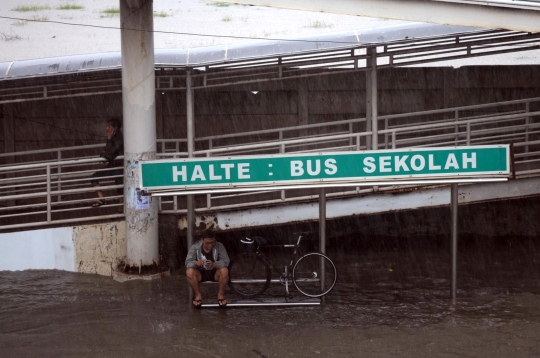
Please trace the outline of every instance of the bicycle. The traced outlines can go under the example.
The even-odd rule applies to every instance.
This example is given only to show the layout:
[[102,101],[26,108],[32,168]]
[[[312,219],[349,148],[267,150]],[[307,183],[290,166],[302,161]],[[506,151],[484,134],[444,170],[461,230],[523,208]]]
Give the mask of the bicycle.
[[[256,247],[250,252],[240,254],[231,260],[229,266],[230,288],[244,298],[255,298],[267,290],[271,282],[279,282],[285,286],[285,294],[287,298],[291,297],[288,289],[291,281],[297,290],[306,296],[314,298],[321,297],[329,293],[335,285],[337,278],[337,271],[333,262],[325,254],[318,252],[310,252],[302,255],[301,240],[308,233],[298,233],[298,241],[294,244],[266,245],[266,240],[261,237],[245,238],[240,241],[249,247]],[[262,247],[278,247],[294,249],[288,264],[283,266],[283,271],[278,270],[261,250]],[[278,273],[279,279],[271,280],[271,267]]]

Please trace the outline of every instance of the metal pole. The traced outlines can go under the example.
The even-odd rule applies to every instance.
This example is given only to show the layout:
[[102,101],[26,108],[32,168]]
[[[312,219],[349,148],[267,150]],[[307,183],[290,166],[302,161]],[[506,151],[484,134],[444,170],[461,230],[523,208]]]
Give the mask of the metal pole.
[[47,181],[47,222],[50,223],[51,221],[52,216],[51,209],[51,169],[50,165],[47,165],[46,169]]
[[[326,254],[326,199],[325,188],[321,188],[319,194],[319,241],[320,239],[319,246],[319,251],[324,254]],[[325,288],[325,270],[324,261],[325,260],[321,259],[320,264],[320,273],[321,271],[320,283],[321,289],[324,290]]]
[[[368,132],[372,130],[372,94],[373,86],[372,88],[371,67],[372,59],[367,57],[366,62],[367,60],[366,66],[368,70],[366,72],[366,131]],[[371,142],[372,136],[366,136],[366,150],[371,150]]]
[[452,248],[452,272],[451,293],[451,297],[454,303],[456,299],[457,287],[457,251],[458,229],[458,184],[454,183],[455,184],[451,184],[451,226]]
[[[188,158],[192,158],[194,155],[194,139],[195,135],[194,130],[194,100],[193,95],[191,70],[189,69],[186,74],[186,97],[187,119],[187,144]],[[187,249],[189,249],[193,243],[194,234],[193,225],[195,223],[194,216],[194,195],[187,195],[187,219],[188,223],[187,228]]]
[[127,263],[133,267],[149,266],[159,261],[158,228],[158,201],[154,199],[142,200],[138,194],[139,180],[138,168],[141,161],[156,159],[157,144],[156,137],[155,80],[154,42],[153,33],[153,5],[152,0],[120,0],[121,42],[122,66],[122,94],[124,129],[124,197],[124,210],[126,218],[126,235]]
[[373,132],[372,139],[372,150],[378,150],[378,114],[377,91],[378,87],[377,78],[377,56],[376,58],[377,51],[376,47],[370,48],[371,62],[371,69],[370,73],[372,90],[371,88],[371,116],[372,114],[371,123],[372,123],[371,128]]

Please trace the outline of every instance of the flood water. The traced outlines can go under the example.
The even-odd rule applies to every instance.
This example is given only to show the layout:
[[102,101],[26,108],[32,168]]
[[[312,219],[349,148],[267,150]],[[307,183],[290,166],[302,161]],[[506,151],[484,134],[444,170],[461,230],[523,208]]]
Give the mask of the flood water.
[[[440,241],[435,243],[428,237],[399,243],[389,240],[378,241],[377,245],[349,245],[352,241],[329,245],[329,253],[338,268],[338,284],[321,306],[208,309],[194,310],[190,306],[185,275],[177,271],[169,277],[150,282],[138,281],[119,283],[107,277],[55,271],[0,272],[0,357],[348,357],[540,357],[540,245],[535,238],[478,239],[461,241],[458,263],[458,300],[454,305],[449,298],[451,273],[449,245]],[[214,302],[217,287],[210,285],[204,287],[205,301]],[[269,293],[280,295],[281,288],[273,286]],[[236,297],[229,290],[226,297],[232,302]]]

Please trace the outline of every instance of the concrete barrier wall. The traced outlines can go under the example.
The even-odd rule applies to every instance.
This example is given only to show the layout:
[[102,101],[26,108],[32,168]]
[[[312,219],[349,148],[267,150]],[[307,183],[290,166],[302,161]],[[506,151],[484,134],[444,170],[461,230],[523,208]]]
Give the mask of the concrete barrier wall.
[[[195,137],[242,132],[363,117],[366,111],[366,88],[365,71],[351,74],[322,75],[307,78],[200,90],[195,90]],[[442,67],[384,69],[379,71],[378,80],[379,85],[378,100],[380,115],[412,112],[536,97],[540,96],[540,66],[474,66],[458,68]],[[122,116],[121,94],[106,95],[6,104],[0,111],[0,141],[3,152],[62,147],[86,144],[102,144],[105,140],[105,119],[114,116]],[[156,99],[157,138],[186,138],[186,103],[184,91],[157,92]],[[301,93],[307,93],[307,115],[301,113]],[[304,92],[302,86],[308,87]]]
[[112,276],[112,270],[126,255],[125,221],[113,222],[58,228],[35,230],[0,234],[0,270],[54,269],[75,272],[90,273],[108,276]]

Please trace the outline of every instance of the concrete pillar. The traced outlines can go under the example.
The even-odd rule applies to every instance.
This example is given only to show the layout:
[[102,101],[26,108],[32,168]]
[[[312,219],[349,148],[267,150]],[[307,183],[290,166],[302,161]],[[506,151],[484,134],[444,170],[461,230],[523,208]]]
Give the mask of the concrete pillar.
[[158,228],[158,209],[157,200],[146,197],[140,197],[138,193],[139,177],[138,172],[140,160],[152,160],[156,158],[155,87],[153,25],[153,0],[120,0],[121,40],[122,62],[122,89],[124,132],[124,149],[125,183],[124,187],[126,223],[127,263],[135,267],[149,265],[159,261]]

